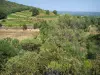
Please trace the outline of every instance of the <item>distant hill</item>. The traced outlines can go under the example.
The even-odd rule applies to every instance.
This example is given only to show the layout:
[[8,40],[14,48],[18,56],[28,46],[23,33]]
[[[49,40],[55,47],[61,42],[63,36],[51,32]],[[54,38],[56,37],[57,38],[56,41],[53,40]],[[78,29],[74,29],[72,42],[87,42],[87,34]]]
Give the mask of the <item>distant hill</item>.
[[67,14],[79,16],[100,16],[100,12],[76,12],[64,11],[58,11],[59,14]]

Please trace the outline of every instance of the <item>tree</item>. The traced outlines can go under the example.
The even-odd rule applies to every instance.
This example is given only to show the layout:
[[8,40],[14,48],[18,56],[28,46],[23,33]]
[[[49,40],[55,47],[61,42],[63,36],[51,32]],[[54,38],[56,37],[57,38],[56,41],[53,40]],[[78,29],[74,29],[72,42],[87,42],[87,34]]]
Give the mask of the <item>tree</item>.
[[39,51],[40,50],[41,42],[39,40],[35,39],[25,39],[27,40],[23,40],[21,43],[22,49],[28,51]]
[[5,64],[10,57],[13,57],[18,54],[19,50],[19,45],[17,44],[19,44],[18,40],[14,39],[13,41],[11,38],[6,38],[1,40],[0,41],[0,72],[2,70],[5,65]]
[[7,13],[6,13],[4,8],[0,7],[0,19],[4,19],[7,18]]
[[27,52],[23,53],[23,55],[19,55],[8,60],[6,64],[6,69],[5,67],[6,72],[4,73],[8,73],[3,75],[33,75],[33,73],[37,71],[37,64],[36,64],[38,56],[37,53],[31,52]]
[[23,30],[27,30],[27,25],[23,25]]
[[52,12],[56,15],[57,15],[57,11],[55,10]]
[[32,11],[32,16],[36,16],[39,15],[39,10],[37,8],[33,8]]
[[50,13],[50,11],[48,10],[46,10],[46,14],[49,15]]
[[0,27],[2,27],[2,24],[0,22]]
[[33,26],[35,30],[36,29],[40,28],[40,25],[38,21],[37,24],[36,22]]
[[8,15],[3,12],[0,12],[0,19],[5,19],[7,16]]

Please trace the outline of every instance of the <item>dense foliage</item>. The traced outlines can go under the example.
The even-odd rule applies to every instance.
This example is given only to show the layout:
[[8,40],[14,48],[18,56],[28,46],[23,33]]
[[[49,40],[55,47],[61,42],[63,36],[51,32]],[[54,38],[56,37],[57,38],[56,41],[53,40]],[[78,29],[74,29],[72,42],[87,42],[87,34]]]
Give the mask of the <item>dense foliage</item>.
[[50,11],[48,10],[46,10],[46,14],[49,15],[50,13]]
[[17,39],[13,39],[8,38],[0,40],[0,71],[3,69],[5,64],[10,57],[13,57],[17,55],[20,49],[19,42]]
[[4,0],[0,0],[0,19],[3,19],[7,17],[7,15],[12,13],[19,12],[25,10],[31,9],[32,7],[27,6],[20,4],[19,4],[12,2]]
[[27,30],[27,25],[23,25],[23,30]]
[[56,15],[57,15],[57,11],[55,10],[52,12]]
[[39,10],[37,8],[33,8],[32,11],[32,16],[36,16],[39,15]]
[[[94,27],[98,27],[99,26],[99,22],[98,17],[77,16],[65,15],[62,16],[60,16],[57,21],[44,21],[44,20],[39,23],[40,34],[36,37],[31,39],[23,40],[20,43],[18,40],[6,39],[0,40],[0,52],[1,50],[0,57],[0,61],[1,59],[0,66],[0,70],[2,75],[100,75],[100,35],[97,31],[96,35],[90,32]],[[38,25],[38,23],[34,24],[37,25]]]
[[4,9],[5,8],[1,8],[0,6],[0,19],[4,19],[7,18],[7,14]]

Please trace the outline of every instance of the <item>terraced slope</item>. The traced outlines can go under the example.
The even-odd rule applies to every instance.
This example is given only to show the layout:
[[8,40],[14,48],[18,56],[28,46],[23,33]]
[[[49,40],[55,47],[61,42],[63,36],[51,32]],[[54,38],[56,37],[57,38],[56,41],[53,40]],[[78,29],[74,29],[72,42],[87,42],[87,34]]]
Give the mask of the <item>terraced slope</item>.
[[9,15],[8,15],[7,19],[2,20],[1,22],[4,26],[11,27],[20,27],[26,24],[26,25],[31,26],[32,26],[36,23],[42,20],[56,20],[58,16],[57,16],[52,13],[50,15],[46,15],[45,12],[44,10],[44,12],[40,12],[40,14],[38,16],[34,17],[32,17],[32,12],[28,11],[30,10],[26,10],[24,11],[13,13]]

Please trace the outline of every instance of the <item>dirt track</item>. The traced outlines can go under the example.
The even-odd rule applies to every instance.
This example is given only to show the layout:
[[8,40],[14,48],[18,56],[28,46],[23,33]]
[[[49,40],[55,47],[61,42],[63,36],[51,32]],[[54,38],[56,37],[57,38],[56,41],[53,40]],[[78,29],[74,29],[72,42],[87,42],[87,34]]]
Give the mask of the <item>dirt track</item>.
[[16,38],[20,40],[26,39],[27,38],[31,38],[37,36],[39,33],[39,29],[28,29],[23,31],[22,29],[6,29],[8,30],[4,29],[0,29],[0,39],[9,37],[12,38]]

